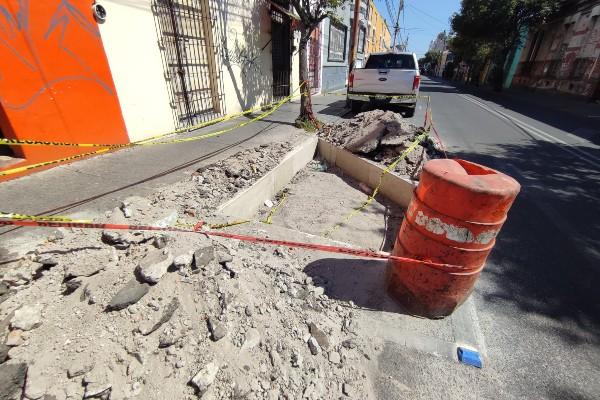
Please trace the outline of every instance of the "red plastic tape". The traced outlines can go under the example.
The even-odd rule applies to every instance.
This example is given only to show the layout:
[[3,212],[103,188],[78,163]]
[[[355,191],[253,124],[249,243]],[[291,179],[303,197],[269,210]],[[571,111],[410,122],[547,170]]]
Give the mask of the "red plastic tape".
[[[0,226],[4,225],[9,226],[44,227],[65,228],[98,229],[138,231],[162,231],[201,234],[226,238],[253,243],[259,243],[294,248],[301,248],[311,250],[342,254],[346,254],[360,257],[385,260],[390,259],[409,262],[418,262],[426,266],[433,268],[446,268],[462,269],[462,267],[453,265],[436,263],[396,256],[383,252],[374,252],[370,250],[309,243],[274,239],[229,233],[218,231],[202,231],[190,230],[173,227],[160,227],[141,225],[108,224],[96,223],[62,222],[40,221],[10,220],[0,220]],[[200,221],[196,226],[202,226]]]

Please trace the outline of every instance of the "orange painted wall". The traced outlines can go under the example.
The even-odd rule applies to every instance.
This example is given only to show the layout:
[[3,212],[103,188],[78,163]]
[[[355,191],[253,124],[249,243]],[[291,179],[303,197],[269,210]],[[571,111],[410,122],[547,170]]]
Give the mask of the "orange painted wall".
[[[33,139],[85,143],[128,143],[128,137],[117,95],[97,25],[92,13],[90,0],[0,0],[0,108],[0,127],[6,138]],[[26,162],[11,167],[57,159],[94,150],[89,148],[21,146],[13,148],[15,155],[26,158]]]

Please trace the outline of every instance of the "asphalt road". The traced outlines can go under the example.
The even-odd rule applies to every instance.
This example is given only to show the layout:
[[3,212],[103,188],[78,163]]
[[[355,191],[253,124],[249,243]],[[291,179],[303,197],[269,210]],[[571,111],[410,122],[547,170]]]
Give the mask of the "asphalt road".
[[[600,202],[600,146],[594,143],[600,136],[600,125],[593,115],[587,116],[564,107],[552,108],[531,96],[523,97],[457,88],[443,82],[423,79],[421,94],[431,96],[434,121],[450,156],[463,158],[489,166],[511,175],[521,183],[522,191],[513,207],[473,295],[487,351],[484,369],[478,370],[429,355],[404,350],[391,344],[379,358],[380,370],[386,373],[380,377],[379,397],[390,399],[405,398],[600,399]],[[414,117],[415,123],[422,123],[424,110],[422,106]]]

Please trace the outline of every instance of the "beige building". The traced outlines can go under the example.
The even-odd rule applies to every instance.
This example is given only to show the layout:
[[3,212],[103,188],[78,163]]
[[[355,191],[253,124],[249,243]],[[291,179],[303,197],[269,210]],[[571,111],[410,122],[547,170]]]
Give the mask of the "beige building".
[[580,0],[571,2],[554,20],[528,33],[525,46],[522,51],[519,63],[512,84],[516,86],[525,86],[542,90],[553,90],[582,96],[594,99],[600,99],[600,0]]
[[391,34],[386,21],[377,8],[373,0],[369,0],[368,30],[367,35],[366,54],[389,51],[391,45]]

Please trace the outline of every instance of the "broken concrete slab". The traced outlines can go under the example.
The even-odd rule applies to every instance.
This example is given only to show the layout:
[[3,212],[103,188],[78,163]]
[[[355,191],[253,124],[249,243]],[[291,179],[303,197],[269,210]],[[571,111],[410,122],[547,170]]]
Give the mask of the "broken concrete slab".
[[361,128],[357,135],[358,136],[346,144],[345,148],[354,153],[368,154],[376,150],[380,143],[381,137],[386,132],[386,127],[384,123],[380,121],[376,121],[362,128]]
[[27,371],[27,366],[25,363],[9,364],[5,363],[0,366],[0,400],[12,400],[21,398],[21,396],[25,382]]
[[157,250],[150,250],[139,263],[136,269],[136,272],[143,281],[152,284],[158,283],[159,281],[173,263],[173,257],[170,252],[166,252]]
[[20,308],[16,310],[13,317],[10,322],[11,326],[11,329],[19,329],[23,331],[28,331],[34,329],[38,327],[42,324],[42,306],[38,305],[28,306],[30,305],[25,305]]
[[145,336],[150,334],[159,329],[162,325],[166,323],[171,319],[173,315],[180,305],[178,298],[174,297],[165,308],[159,320],[142,327],[140,327],[140,333]]
[[133,278],[124,285],[113,297],[110,302],[106,307],[107,311],[116,311],[121,310],[131,305],[136,303],[149,292],[150,286],[148,283],[141,283],[135,278]]
[[214,247],[211,243],[207,243],[198,248],[194,253],[194,263],[195,269],[199,269],[204,267],[208,265],[215,257],[215,252]]

